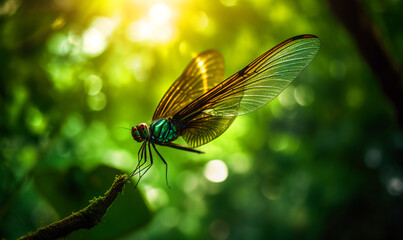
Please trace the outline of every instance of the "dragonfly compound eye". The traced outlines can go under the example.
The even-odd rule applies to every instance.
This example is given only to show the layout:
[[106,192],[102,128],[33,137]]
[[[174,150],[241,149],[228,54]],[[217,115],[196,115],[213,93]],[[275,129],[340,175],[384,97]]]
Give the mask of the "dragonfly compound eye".
[[147,139],[149,135],[149,132],[147,124],[143,123],[142,123],[137,126],[132,128],[132,135],[135,141],[141,142]]
[[140,142],[144,141],[145,140],[141,137],[137,127],[132,127],[131,132],[132,136],[135,141]]

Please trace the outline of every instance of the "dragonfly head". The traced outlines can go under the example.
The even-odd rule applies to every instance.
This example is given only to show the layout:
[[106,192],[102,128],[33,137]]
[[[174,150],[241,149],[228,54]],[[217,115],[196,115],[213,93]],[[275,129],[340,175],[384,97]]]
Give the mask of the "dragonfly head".
[[148,124],[142,123],[136,126],[137,127],[132,127],[131,132],[133,139],[137,141],[137,142],[141,142],[147,139],[149,135],[149,129],[147,125]]

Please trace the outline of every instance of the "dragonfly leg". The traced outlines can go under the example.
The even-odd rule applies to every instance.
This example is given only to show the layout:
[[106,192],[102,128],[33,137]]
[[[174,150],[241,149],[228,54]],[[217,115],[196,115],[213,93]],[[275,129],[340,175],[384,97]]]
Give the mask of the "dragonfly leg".
[[144,171],[141,175],[141,177],[146,174],[146,172],[150,169],[153,164],[153,158],[151,149],[150,144],[150,142],[148,142],[148,149],[150,160],[150,164],[149,164],[140,171]]
[[[138,164],[135,170],[133,175],[137,174],[138,172],[139,178],[136,184],[134,189],[136,189],[138,184],[140,181],[140,180],[144,174],[141,174],[141,171],[145,170],[143,169],[145,168],[141,169],[143,165],[147,162],[147,144],[148,143],[144,142],[140,150],[141,150],[141,154],[140,152],[141,158],[139,160]],[[144,161],[141,160],[145,159],[144,160]]]
[[135,189],[136,189],[139,182],[142,177],[148,170],[151,167],[152,163],[152,157],[150,149],[150,145],[148,143],[148,150],[150,153],[151,163],[143,168],[143,167],[147,162],[147,142],[144,142],[140,148],[139,152],[138,153],[138,158],[139,158],[137,166],[133,172],[129,175],[127,179],[128,179],[137,174],[139,175],[139,178],[136,184],[135,185]]
[[135,174],[139,173],[140,169],[146,161],[146,159],[142,164],[142,162],[144,158],[144,149],[146,146],[145,141],[141,146],[138,152],[138,163],[136,167],[132,173],[128,175],[127,179],[129,179],[135,175]]
[[169,189],[170,187],[168,183],[168,179],[167,177],[168,171],[168,165],[167,163],[162,156],[158,151],[154,143],[152,143],[152,145],[155,151],[163,162],[165,164],[166,168],[166,182]]
[[144,146],[141,153],[141,160],[144,159],[144,161],[143,162],[139,161],[138,168],[138,172],[140,177],[140,174],[142,170],[141,168],[142,168],[145,163],[146,165],[147,159],[147,146],[146,144],[148,143],[144,142]]
[[139,174],[139,178],[136,184],[135,183],[135,188],[136,190],[138,183],[139,185],[140,180],[146,173],[151,167],[153,164],[153,159],[150,146],[150,144],[148,141],[148,150],[150,159],[150,163],[143,168],[141,170],[141,168],[147,161],[147,148],[146,144],[145,146],[142,153],[140,154],[144,155],[144,162],[134,171],[138,170],[138,172],[135,172]]
[[173,143],[168,143],[164,144],[160,144],[161,146],[165,146],[181,150],[197,153],[204,153],[204,152],[185,146]]

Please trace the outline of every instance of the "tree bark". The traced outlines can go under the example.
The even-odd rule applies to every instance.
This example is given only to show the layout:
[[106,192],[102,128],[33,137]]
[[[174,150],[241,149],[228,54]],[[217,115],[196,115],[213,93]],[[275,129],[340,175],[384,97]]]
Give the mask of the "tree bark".
[[401,73],[397,65],[389,55],[382,41],[382,38],[367,13],[364,6],[360,0],[327,0],[333,13],[352,36],[362,56],[367,62],[379,81],[384,93],[389,99],[395,109],[398,123],[401,129],[403,127],[403,83]]

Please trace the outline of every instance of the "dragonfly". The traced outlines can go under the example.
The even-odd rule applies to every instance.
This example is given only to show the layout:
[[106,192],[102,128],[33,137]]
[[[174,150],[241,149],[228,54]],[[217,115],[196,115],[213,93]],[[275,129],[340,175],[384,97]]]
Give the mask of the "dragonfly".
[[[196,148],[210,142],[224,133],[237,117],[254,111],[264,106],[275,98],[292,83],[314,58],[318,53],[321,43],[317,36],[307,34],[293,37],[286,40],[264,53],[244,68],[224,80],[224,61],[222,55],[217,50],[208,50],[197,55],[187,66],[184,71],[164,95],[156,109],[150,125],[143,123],[131,128],[131,134],[134,140],[142,143],[138,153],[138,163],[135,169],[127,178],[131,178],[138,173],[139,177],[136,185],[153,164],[153,149],[165,165],[166,175],[166,181],[168,188],[168,165],[166,161],[157,149],[156,145],[197,153],[204,153]],[[187,147],[172,142],[181,136],[188,145]]]

